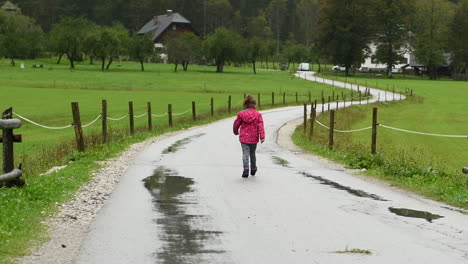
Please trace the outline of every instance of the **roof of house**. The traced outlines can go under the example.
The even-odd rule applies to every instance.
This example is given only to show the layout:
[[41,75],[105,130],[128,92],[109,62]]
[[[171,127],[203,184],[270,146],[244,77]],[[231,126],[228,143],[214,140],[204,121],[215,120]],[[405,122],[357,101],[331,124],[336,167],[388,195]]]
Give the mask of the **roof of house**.
[[14,11],[18,9],[18,7],[14,4],[9,1],[0,1],[0,8],[8,11]]
[[191,24],[191,22],[178,13],[169,13],[167,14],[158,16],[153,18],[138,31],[138,34],[146,34],[150,32],[154,33],[153,34],[152,41],[156,40],[170,25],[174,23],[183,24]]

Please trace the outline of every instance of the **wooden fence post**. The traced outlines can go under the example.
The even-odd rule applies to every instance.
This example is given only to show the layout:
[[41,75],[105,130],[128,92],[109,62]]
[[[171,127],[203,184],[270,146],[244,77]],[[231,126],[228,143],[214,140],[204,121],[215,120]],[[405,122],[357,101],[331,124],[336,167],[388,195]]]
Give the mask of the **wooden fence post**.
[[313,136],[315,122],[316,116],[316,108],[313,108],[312,110],[310,122],[309,135],[309,140],[312,140]]
[[377,136],[377,116],[378,110],[377,108],[373,108],[372,126],[372,135],[371,152],[374,156],[377,152],[376,153]]
[[323,96],[322,99],[322,111],[321,111],[323,114],[324,110],[325,100]]
[[334,141],[334,127],[335,121],[334,123],[335,116],[335,112],[336,111],[332,110],[330,112],[330,123],[329,128],[330,126],[329,133],[329,148],[330,150],[333,149]]
[[193,121],[196,121],[197,120],[196,111],[196,105],[195,101],[192,101],[192,115]]
[[102,100],[102,139],[103,143],[107,143],[107,121],[108,113],[107,106],[107,102],[106,100]]
[[[14,170],[14,153],[13,144],[14,142],[13,129],[2,129],[3,153],[3,173],[8,173]],[[12,108],[8,108],[2,115],[2,119],[12,119],[13,112]]]
[[148,130],[151,131],[152,131],[153,127],[152,122],[152,107],[151,102],[147,102],[147,107],[148,123]]
[[168,121],[169,127],[173,127],[173,123],[172,110],[172,104],[168,104]]
[[12,119],[13,115],[13,109],[9,107],[2,115],[2,119],[0,119],[0,129],[3,131],[0,135],[0,143],[3,143],[3,174],[0,173],[0,187],[5,185],[10,186],[24,186],[24,181],[18,179],[22,174],[21,167],[21,163],[19,169],[14,169],[14,153],[13,144],[17,142],[22,142],[22,138],[21,135],[14,135],[13,129],[21,128],[22,124],[21,120],[16,119]]
[[215,98],[211,97],[210,108],[212,118],[214,115],[214,99]]
[[285,93],[284,91],[283,93],[283,105],[285,105],[286,104]]
[[257,104],[258,108],[261,108],[261,98],[260,93],[258,93],[257,100]]
[[304,103],[304,114],[303,118],[304,122],[304,134],[306,134],[307,130],[307,105],[308,104]]
[[298,95],[297,91],[295,95],[296,99],[296,105],[298,102]]
[[82,128],[81,123],[79,108],[79,106],[78,102],[72,102],[72,107],[73,121],[75,132],[77,145],[77,149],[80,153],[81,152],[85,151],[85,146]]
[[331,98],[332,97],[328,96],[328,111],[330,111],[330,106]]
[[272,105],[276,104],[275,103],[275,95],[273,91],[272,93]]
[[131,100],[129,103],[129,118],[130,130],[130,134],[133,135],[134,135],[135,130],[133,129],[135,129],[134,124],[134,118],[133,103]]
[[228,100],[228,113],[231,113],[232,103],[232,99],[231,95],[229,95]]

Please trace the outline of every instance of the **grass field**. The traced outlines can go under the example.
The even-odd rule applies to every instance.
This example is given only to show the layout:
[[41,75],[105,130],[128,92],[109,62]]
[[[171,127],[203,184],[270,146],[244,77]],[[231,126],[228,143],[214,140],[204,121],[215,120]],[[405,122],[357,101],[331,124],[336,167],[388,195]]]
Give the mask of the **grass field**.
[[[86,61],[78,65],[76,70],[71,71],[66,64],[58,65],[51,59],[25,61],[26,68],[11,67],[6,59],[0,62],[0,90],[2,95],[0,99],[0,111],[12,105],[15,112],[41,124],[60,127],[71,124],[71,102],[79,102],[80,106],[82,123],[86,124],[95,119],[101,111],[101,99],[107,99],[110,117],[116,118],[128,114],[128,102],[133,100],[135,115],[145,114],[147,102],[152,102],[153,114],[167,113],[167,104],[173,104],[173,113],[180,113],[190,109],[192,100],[197,103],[197,112],[201,114],[209,112],[210,106],[210,98],[214,97],[215,109],[227,108],[228,96],[232,95],[232,105],[239,107],[246,92],[256,96],[261,93],[261,104],[271,104],[271,93],[274,91],[276,104],[282,105],[282,93],[287,92],[287,102],[291,103],[295,102],[295,93],[299,93],[299,102],[307,100],[309,91],[315,98],[324,90],[329,93],[336,89],[294,78],[287,72],[260,70],[257,75],[252,74],[249,68],[227,67],[226,73],[216,74],[213,67],[189,65],[189,72],[180,71],[174,74],[172,65],[152,64],[146,65],[146,72],[139,72],[139,64],[130,62],[115,63],[109,72],[101,72],[98,65],[90,65]],[[16,145],[18,155],[33,152],[43,146],[48,147],[72,138],[74,133],[72,128],[64,130],[48,130],[26,123],[16,132],[23,134],[24,143]],[[119,122],[109,121],[109,127],[117,129],[128,127],[128,118]],[[95,133],[100,130],[100,121],[96,125],[85,129],[85,134]],[[167,118],[154,118],[154,123],[161,125],[167,124]],[[142,127],[147,123],[146,118],[136,119],[136,125]],[[32,68],[32,64],[44,64],[44,68]],[[189,114],[179,118],[186,118]]]
[[[72,123],[70,102],[79,102],[82,124],[89,123],[101,113],[101,100],[106,98],[110,117],[117,118],[128,113],[128,102],[133,100],[136,116],[146,112],[146,103],[151,101],[154,115],[167,112],[167,104],[173,104],[173,112],[180,113],[190,109],[192,100],[197,103],[197,113],[206,116],[210,108],[209,104],[212,97],[217,111],[216,116],[212,118],[208,117],[195,123],[191,121],[191,113],[175,118],[175,127],[167,128],[167,118],[152,118],[157,127],[155,132],[145,132],[146,117],[136,120],[136,126],[141,128],[133,138],[128,134],[128,118],[118,122],[109,121],[112,143],[104,145],[96,144],[89,147],[85,153],[74,152],[74,132],[72,128],[61,130],[49,130],[24,122],[23,127],[14,132],[23,135],[23,143],[15,144],[15,163],[23,163],[27,184],[24,188],[0,188],[0,263],[12,263],[13,258],[29,253],[31,247],[36,245],[47,239],[42,221],[57,210],[59,205],[72,197],[79,187],[90,179],[91,171],[99,167],[94,161],[110,158],[130,145],[150,137],[231,116],[240,108],[244,93],[250,93],[256,96],[260,93],[262,108],[278,107],[283,106],[282,93],[287,93],[287,104],[295,104],[297,91],[299,104],[309,100],[309,91],[315,100],[324,91],[325,95],[342,92],[340,89],[313,83],[292,77],[289,72],[258,70],[258,74],[254,75],[249,68],[235,67],[225,67],[226,73],[216,74],[213,67],[189,65],[189,72],[173,73],[173,65],[150,64],[146,65],[146,72],[139,72],[139,64],[128,62],[114,63],[109,72],[101,72],[98,65],[78,64],[76,70],[71,71],[66,64],[54,65],[55,60],[44,59],[24,62],[27,68],[11,67],[7,60],[0,61],[0,112],[11,106],[17,113],[46,126],[65,126]],[[94,125],[83,130],[86,135],[99,135],[88,137],[87,143],[99,142],[100,120]],[[69,164],[67,168],[47,176],[35,177],[40,173],[55,165]],[[229,95],[232,95],[233,111],[230,115],[226,112]],[[45,68],[32,68],[32,64],[45,64]],[[275,93],[275,106],[271,106],[271,93]]]
[[[326,131],[317,127],[318,137],[314,140],[321,143],[321,147],[310,145],[298,132],[295,136],[296,142],[305,148],[318,152],[323,155],[345,163],[350,167],[370,169],[367,173],[382,177],[400,186],[436,199],[461,207],[468,208],[468,177],[461,173],[461,168],[468,165],[468,138],[454,138],[436,137],[410,134],[378,127],[378,134],[377,157],[370,156],[371,131],[367,131],[349,134],[336,133],[336,152],[330,152],[323,147],[327,144]],[[468,83],[448,80],[430,81],[417,78],[393,79],[357,77],[348,78],[348,82],[367,84],[372,87],[377,86],[385,90],[388,84],[389,90],[403,91],[407,88],[413,90],[415,95],[404,102],[384,103],[368,106],[356,106],[351,109],[339,110],[336,116],[336,129],[357,129],[371,126],[372,116],[372,107],[378,107],[378,122],[385,125],[415,131],[430,133],[453,135],[468,135],[468,115],[466,115],[465,99],[468,95]],[[328,122],[328,115],[326,114],[319,118],[324,122]],[[337,79],[335,74],[324,75],[332,78]]]

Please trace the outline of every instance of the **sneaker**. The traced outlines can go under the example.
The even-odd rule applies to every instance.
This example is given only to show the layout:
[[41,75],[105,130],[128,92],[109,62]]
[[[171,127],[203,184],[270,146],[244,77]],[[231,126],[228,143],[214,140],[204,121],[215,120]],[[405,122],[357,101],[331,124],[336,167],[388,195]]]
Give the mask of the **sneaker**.
[[257,171],[257,168],[253,169],[252,168],[250,173],[252,176],[256,176],[255,175]]
[[249,170],[247,169],[248,170],[244,170],[242,174],[243,179],[244,178],[247,178],[249,175]]

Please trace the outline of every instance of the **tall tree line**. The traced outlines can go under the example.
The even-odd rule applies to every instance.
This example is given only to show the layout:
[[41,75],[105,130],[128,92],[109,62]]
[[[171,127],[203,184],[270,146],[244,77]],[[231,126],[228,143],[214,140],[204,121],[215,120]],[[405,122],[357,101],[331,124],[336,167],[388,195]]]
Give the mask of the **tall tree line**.
[[[235,56],[237,61],[241,59],[252,63],[255,72],[255,61],[267,67],[273,62],[295,63],[300,60],[318,63],[324,62],[345,65],[348,73],[352,72],[366,57],[370,56],[370,43],[376,47],[376,53],[372,55],[376,61],[387,65],[387,72],[390,77],[392,67],[400,61],[404,52],[410,49],[431,74],[431,78],[437,78],[437,68],[446,64],[449,57],[453,71],[465,72],[467,68],[466,36],[468,36],[468,0],[265,0],[72,0],[15,0],[24,15],[31,18],[27,23],[32,24],[36,21],[46,34],[57,31],[57,24],[66,17],[82,18],[97,25],[86,35],[88,43],[93,43],[93,38],[112,41],[110,28],[126,29],[131,32],[135,32],[155,15],[164,14],[168,8],[180,13],[191,21],[199,36],[211,43],[217,43],[216,38],[209,38],[216,32],[221,35],[227,32],[217,30],[223,28],[238,35],[232,39],[242,38],[248,42],[240,46],[248,52],[242,56]],[[0,28],[5,33],[0,36],[0,43],[4,43],[0,50],[5,56],[17,57],[11,48],[6,48],[7,38],[13,39],[14,34],[25,36],[32,33],[7,31],[12,28],[5,23]],[[114,55],[105,54],[107,56],[95,55],[97,59],[105,57],[110,64]],[[55,47],[54,38],[49,37],[49,47]],[[225,59],[218,58],[220,71]],[[75,56],[55,51],[70,57],[72,61]],[[41,30],[35,30],[35,35],[41,35]],[[7,21],[9,16],[3,15],[3,20]],[[39,48],[35,48],[32,53],[36,54]],[[81,31],[77,29],[71,31],[76,33]],[[207,53],[209,49],[202,51]],[[88,52],[92,54],[98,51]]]

